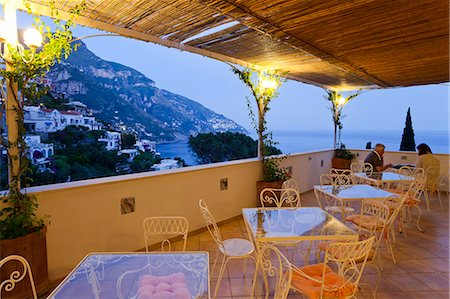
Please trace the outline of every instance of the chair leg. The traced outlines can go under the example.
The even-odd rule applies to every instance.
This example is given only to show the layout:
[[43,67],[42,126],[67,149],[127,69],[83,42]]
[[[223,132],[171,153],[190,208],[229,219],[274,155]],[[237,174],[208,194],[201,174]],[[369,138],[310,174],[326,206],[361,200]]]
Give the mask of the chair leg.
[[430,207],[429,198],[428,190],[424,190],[424,195],[427,206],[427,210],[430,211]]
[[422,233],[426,232],[420,227],[419,223],[421,216],[422,212],[421,214],[421,210],[419,206],[417,205],[414,206],[418,209],[419,214],[417,218],[416,227],[417,225],[418,230],[422,232]]
[[247,260],[248,259],[244,258],[244,267],[243,272],[244,270],[243,275],[243,277],[246,277],[247,264]]
[[439,189],[437,189],[437,193],[440,204],[441,209],[443,209],[442,198],[441,199],[441,194]]
[[217,252],[216,256],[214,260],[213,266],[211,272],[211,274],[214,273],[214,272],[218,258],[221,253],[218,249]]
[[219,274],[217,278],[216,284],[216,288],[215,289],[213,298],[215,299],[217,297],[217,293],[220,286],[221,281],[223,276],[223,273],[226,267],[227,261],[228,263],[229,258],[226,258],[226,257],[224,254],[223,257],[220,270],[219,269]]

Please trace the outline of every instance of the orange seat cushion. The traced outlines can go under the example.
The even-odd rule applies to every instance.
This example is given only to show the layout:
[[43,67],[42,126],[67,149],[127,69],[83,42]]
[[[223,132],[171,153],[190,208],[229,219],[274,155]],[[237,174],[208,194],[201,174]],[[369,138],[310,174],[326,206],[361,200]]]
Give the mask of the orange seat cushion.
[[405,199],[404,204],[407,205],[416,205],[420,203],[421,201],[422,200],[411,197],[409,197]]
[[345,220],[353,223],[361,227],[372,230],[373,229],[380,229],[385,225],[384,220],[377,216],[369,215],[362,215],[354,214],[354,215],[347,216]]
[[[326,267],[325,272],[323,298],[335,298],[340,299],[346,298],[354,293],[355,289],[355,285],[351,282],[346,283],[346,280],[333,271],[330,267],[322,263],[319,264],[311,265],[300,268],[304,273],[313,278],[322,281],[324,266]],[[301,274],[293,270],[292,282],[292,286],[301,292],[307,297],[313,299],[319,299],[321,291],[321,284],[311,280],[301,275]]]

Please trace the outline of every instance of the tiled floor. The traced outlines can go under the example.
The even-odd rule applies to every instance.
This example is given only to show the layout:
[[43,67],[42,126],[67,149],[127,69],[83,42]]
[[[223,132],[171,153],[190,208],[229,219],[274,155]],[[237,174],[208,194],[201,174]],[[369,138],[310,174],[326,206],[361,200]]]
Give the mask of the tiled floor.
[[[449,298],[449,213],[448,196],[444,196],[444,209],[440,208],[437,198],[433,199],[430,213],[423,204],[423,208],[421,224],[426,233],[419,232],[413,223],[406,223],[407,237],[397,233],[397,240],[395,244],[395,251],[397,263],[393,264],[387,254],[383,250],[383,262],[384,268],[377,298],[383,299],[388,298]],[[248,261],[246,277],[243,277],[243,260],[235,260],[230,263],[223,278],[219,291],[218,298],[250,298],[254,265],[252,261]],[[188,238],[187,250],[205,250],[210,252],[210,258],[211,266],[216,254],[216,246],[208,231]],[[234,237],[248,238],[243,220],[239,219],[221,226],[220,228],[224,239]],[[317,206],[313,192],[302,194],[302,206]],[[360,292],[357,293],[358,298],[373,298],[370,290],[366,285],[361,285]],[[375,277],[374,273],[368,269],[364,275],[361,282],[372,283]],[[211,291],[215,289],[218,266],[211,276]],[[288,298],[302,297],[297,294],[291,293]],[[262,287],[259,287],[259,297],[262,297]]]

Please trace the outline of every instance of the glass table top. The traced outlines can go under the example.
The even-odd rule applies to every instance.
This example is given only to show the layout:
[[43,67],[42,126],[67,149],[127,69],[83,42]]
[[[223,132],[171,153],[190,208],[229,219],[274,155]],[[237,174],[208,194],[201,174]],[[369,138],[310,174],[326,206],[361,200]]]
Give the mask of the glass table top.
[[343,239],[352,240],[358,237],[357,233],[350,229],[337,219],[323,210],[317,207],[303,207],[299,208],[243,208],[243,215],[254,237],[258,242],[271,241],[306,240],[320,240]]
[[361,184],[356,184],[358,185],[338,186],[324,185],[314,186],[314,188],[325,193],[333,196],[343,200],[374,199],[384,199],[388,197],[396,194],[374,187],[369,185]]
[[364,178],[385,182],[395,182],[409,180],[414,180],[414,178],[410,176],[393,172],[375,172],[371,175],[368,176],[366,173],[362,172],[363,173],[355,173],[354,176],[362,178]]
[[209,298],[209,258],[207,252],[176,252],[166,253],[156,252],[154,253],[95,253],[87,255],[80,263],[47,298],[66,299],[81,298],[85,299],[110,298],[127,298],[131,299],[144,298],[173,298],[204,299]]

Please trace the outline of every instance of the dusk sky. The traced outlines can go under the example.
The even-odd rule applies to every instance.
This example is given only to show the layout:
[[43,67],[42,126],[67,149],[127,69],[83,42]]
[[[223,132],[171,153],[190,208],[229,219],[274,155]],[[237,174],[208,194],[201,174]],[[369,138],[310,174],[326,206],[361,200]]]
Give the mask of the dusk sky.
[[[83,40],[92,52],[103,59],[119,63],[136,69],[154,81],[157,87],[185,96],[200,103],[218,113],[225,115],[253,132],[245,100],[250,93],[247,87],[230,71],[230,67],[225,63],[198,55],[132,39],[111,36],[87,38]],[[343,114],[347,116],[343,120],[344,130],[398,130],[403,128],[408,107],[410,106],[414,130],[449,130],[449,83],[444,84],[366,91],[345,106]],[[273,130],[332,130],[331,113],[328,108],[330,103],[324,99],[325,92],[322,88],[294,81],[288,81],[279,89],[279,97],[271,103],[267,119],[269,128]],[[105,32],[77,26],[74,31],[74,35],[79,37],[102,33]],[[19,27],[27,27],[31,25],[31,19],[22,13],[18,17]]]

